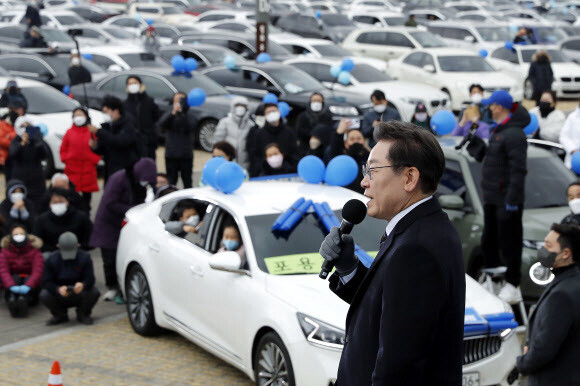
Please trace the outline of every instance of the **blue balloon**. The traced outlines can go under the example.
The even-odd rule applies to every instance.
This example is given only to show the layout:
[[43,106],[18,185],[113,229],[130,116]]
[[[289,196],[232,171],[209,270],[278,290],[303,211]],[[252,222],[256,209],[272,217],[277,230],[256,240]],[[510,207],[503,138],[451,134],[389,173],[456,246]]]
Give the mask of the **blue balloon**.
[[195,71],[198,67],[198,62],[193,58],[187,58],[186,60],[185,58],[185,63],[186,71],[189,72]]
[[146,19],[146,22],[148,25],[152,25],[154,23],[154,19]]
[[578,175],[580,175],[580,152],[577,152],[573,154],[571,158],[571,167],[572,171]]
[[338,82],[345,86],[349,84],[351,76],[349,72],[345,71],[341,71],[339,74],[338,78]]
[[218,189],[217,187],[215,178],[218,167],[227,162],[224,158],[220,157],[213,157],[206,162],[203,168],[202,177],[202,181],[206,184]]
[[235,68],[236,66],[236,59],[235,57],[231,55],[228,55],[224,57],[224,64],[226,67],[227,68],[231,70]]
[[92,62],[93,58],[92,54],[88,53],[84,53],[83,55],[82,53],[82,57],[88,60],[91,60]]
[[340,186],[346,186],[353,182],[356,178],[359,171],[359,167],[354,159],[347,155],[339,155],[331,160],[328,165],[325,172],[325,183],[329,185]]
[[482,50],[479,50],[479,55],[484,58],[486,58],[488,55],[488,51],[484,49],[480,49]]
[[141,22],[142,20],[142,16],[138,13],[137,12],[134,16],[134,20],[138,21],[136,22]]
[[261,53],[257,56],[256,61],[259,63],[266,63],[271,61],[271,58],[269,54],[264,52],[262,53]]
[[223,163],[216,169],[215,176],[215,182],[217,189],[224,193],[229,194],[233,192],[239,188],[242,184],[245,179],[245,175],[243,169],[239,164],[230,161]]
[[343,60],[341,64],[341,70],[344,71],[350,72],[354,67],[355,65],[352,59],[348,58],[343,59]]
[[326,168],[323,161],[319,158],[313,155],[309,155],[304,157],[299,161],[298,166],[298,173],[301,178],[308,183],[316,184],[320,183],[324,180],[325,172]]
[[197,106],[201,106],[205,101],[207,96],[204,90],[200,88],[194,88],[188,93],[187,100],[189,106],[192,107]]
[[514,43],[511,41],[506,41],[504,47],[509,50],[512,50],[514,46]]
[[46,124],[44,123],[40,123],[36,125],[39,129],[43,137],[45,137],[47,135],[49,130]]
[[66,85],[64,86],[63,87],[63,91],[62,89],[63,93],[65,93],[67,95],[71,94],[70,93],[70,85]]
[[264,104],[276,104],[278,103],[278,99],[276,95],[272,93],[269,93],[265,95],[262,100]]
[[185,59],[180,55],[176,55],[171,58],[171,64],[175,71],[178,72],[184,72],[186,69]]
[[282,101],[278,103],[278,108],[280,112],[281,117],[284,118],[288,116],[290,112],[291,109],[288,103],[283,101]]
[[530,135],[532,134],[538,129],[539,123],[537,116],[533,113],[528,114],[530,115],[531,120],[529,124],[524,128],[524,131],[526,135]]
[[337,78],[341,71],[341,67],[339,64],[335,64],[330,67],[330,73],[333,77]]
[[321,13],[320,11],[316,11],[315,13],[315,17],[318,19],[322,18],[321,17]]
[[456,124],[456,120],[454,115],[451,111],[445,110],[440,110],[434,114],[431,118],[430,122],[432,130],[438,135],[446,135],[450,133],[454,130]]

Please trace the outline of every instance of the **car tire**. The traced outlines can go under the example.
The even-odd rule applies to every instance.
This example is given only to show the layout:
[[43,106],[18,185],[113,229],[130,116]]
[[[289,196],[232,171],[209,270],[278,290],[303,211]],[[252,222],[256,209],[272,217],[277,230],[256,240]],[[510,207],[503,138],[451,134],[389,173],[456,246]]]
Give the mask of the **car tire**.
[[154,310],[150,289],[145,273],[139,265],[134,265],[129,271],[125,283],[126,306],[131,326],[136,333],[143,336],[153,336],[159,334],[162,330],[155,321]]
[[281,339],[275,332],[268,332],[260,338],[254,354],[254,367],[255,385],[262,386],[268,384],[282,384],[290,386],[295,386],[294,374],[290,356]]
[[451,110],[453,110],[453,103],[450,92],[445,88],[444,87],[441,91],[447,95],[448,104]]
[[53,155],[51,150],[47,143],[43,141],[43,146],[47,154],[46,158],[41,161],[41,163],[43,170],[45,178],[50,178],[55,172],[55,164]]
[[197,132],[197,142],[201,148],[206,151],[211,152],[213,148],[214,143],[213,138],[217,124],[217,121],[213,119],[206,119],[199,124]]
[[533,96],[533,84],[530,79],[526,79],[524,83],[524,98],[527,99],[531,100]]

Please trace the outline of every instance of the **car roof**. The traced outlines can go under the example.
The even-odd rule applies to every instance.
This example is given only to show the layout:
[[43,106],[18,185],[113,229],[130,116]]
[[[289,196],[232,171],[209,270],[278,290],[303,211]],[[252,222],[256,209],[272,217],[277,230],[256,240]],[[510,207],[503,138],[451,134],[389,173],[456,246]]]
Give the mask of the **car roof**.
[[[342,59],[340,58],[326,58],[324,57],[320,58],[308,56],[298,56],[298,57],[287,60],[283,62],[284,64],[301,63],[308,62],[313,63],[317,63],[330,65],[337,64],[341,63]],[[350,59],[356,64],[367,64],[366,58],[362,57],[351,57]]]
[[148,51],[142,48],[132,46],[110,45],[112,46],[106,45],[108,46],[90,46],[81,48],[81,53],[87,53],[91,52],[103,54],[116,54],[116,55],[120,54],[143,53],[147,53]]
[[15,80],[17,83],[19,88],[36,87],[51,87],[44,83],[37,81],[19,77],[7,76],[0,76],[0,88],[4,88],[6,83],[10,80]]
[[431,48],[424,48],[420,50],[434,55],[452,55],[473,56],[481,56],[476,52],[464,49],[447,47],[435,47]]
[[420,31],[425,32],[425,31],[416,27],[394,26],[389,26],[385,27],[369,27],[357,28],[355,31],[359,33],[368,32],[413,32]]
[[299,36],[285,35],[280,35],[275,37],[274,41],[279,44],[291,44],[296,43],[300,44],[317,45],[335,45],[335,43],[329,40],[324,39],[308,38],[303,38]]

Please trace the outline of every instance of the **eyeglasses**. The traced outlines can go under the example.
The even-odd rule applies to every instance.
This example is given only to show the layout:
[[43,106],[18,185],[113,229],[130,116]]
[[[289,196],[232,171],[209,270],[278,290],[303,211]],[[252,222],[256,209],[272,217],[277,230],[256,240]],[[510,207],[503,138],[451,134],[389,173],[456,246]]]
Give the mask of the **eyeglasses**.
[[362,169],[363,179],[368,175],[369,176],[369,180],[372,180],[372,171],[375,170],[384,168],[397,167],[406,166],[410,166],[408,165],[391,165],[376,167],[369,167],[366,165],[362,165]]

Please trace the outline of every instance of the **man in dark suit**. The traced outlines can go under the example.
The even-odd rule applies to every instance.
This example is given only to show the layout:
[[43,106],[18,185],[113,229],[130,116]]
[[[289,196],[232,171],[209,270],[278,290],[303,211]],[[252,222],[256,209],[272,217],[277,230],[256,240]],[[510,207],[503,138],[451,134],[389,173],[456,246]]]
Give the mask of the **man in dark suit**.
[[457,232],[434,196],[445,167],[444,153],[433,134],[410,123],[390,122],[379,124],[373,133],[377,143],[370,153],[361,185],[369,199],[367,212],[370,216],[389,221],[378,254],[368,270],[354,254],[354,240],[349,234],[340,236],[337,228],[333,228],[322,244],[320,252],[325,259],[334,263],[336,271],[330,278],[330,289],[351,305],[347,315],[345,343],[338,371],[337,385],[461,385],[465,295],[465,280],[461,244]]
[[524,375],[529,375],[529,386],[544,385],[578,385],[580,381],[580,367],[577,362],[580,357],[580,270],[575,260],[576,256],[580,253],[580,228],[576,226],[553,224],[550,232],[545,239],[545,245],[538,253],[538,259],[542,265],[552,268],[555,278],[544,291],[530,317],[528,331],[529,343],[524,349],[524,355],[517,358],[517,370]]

